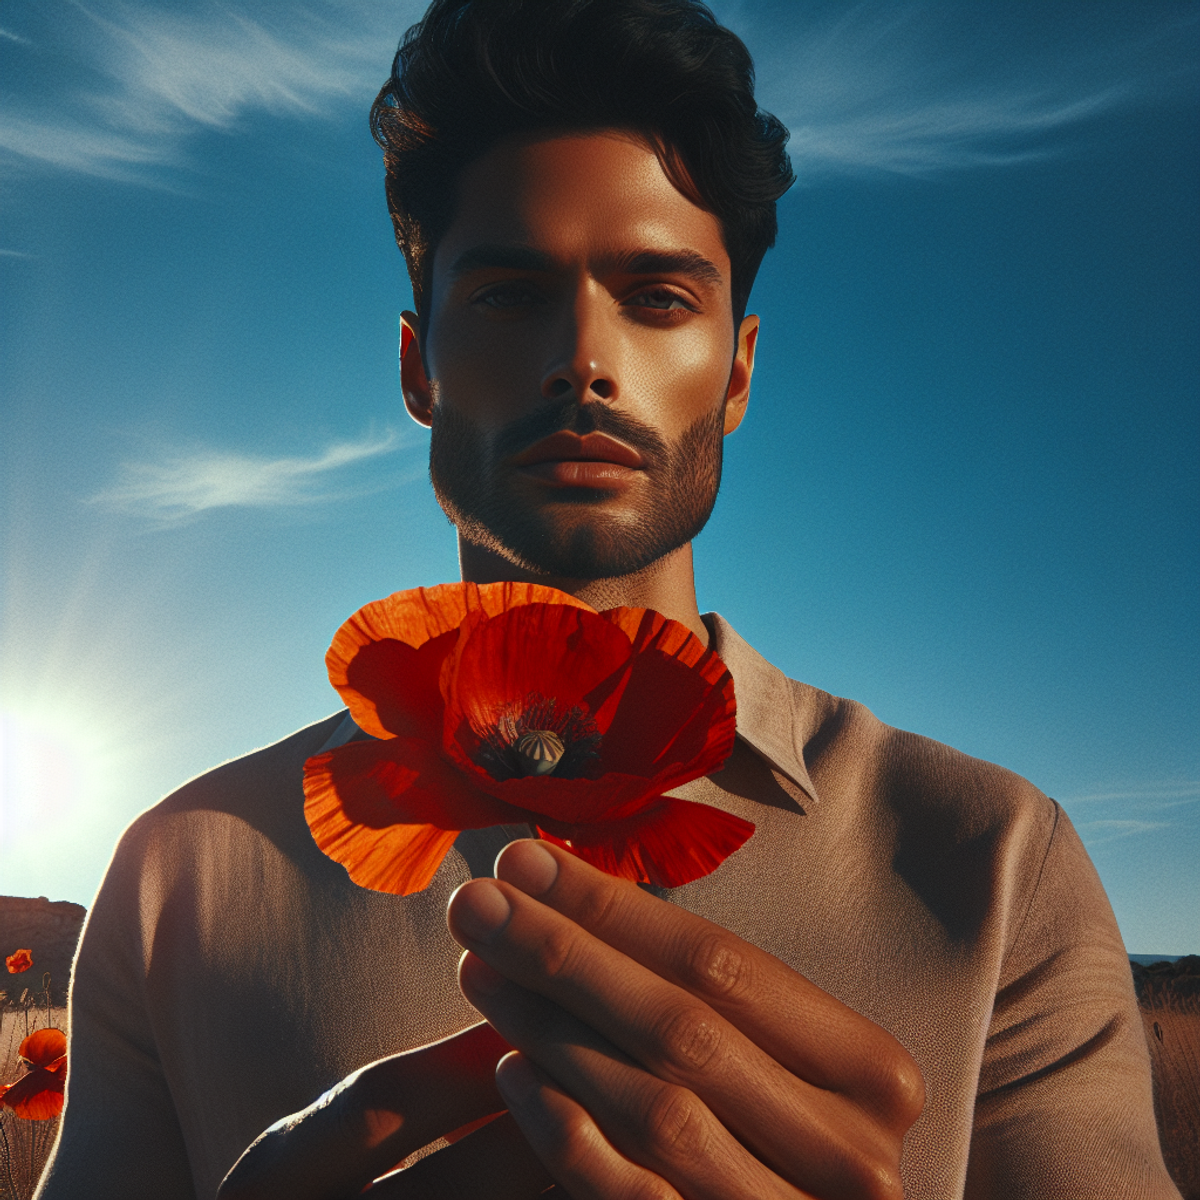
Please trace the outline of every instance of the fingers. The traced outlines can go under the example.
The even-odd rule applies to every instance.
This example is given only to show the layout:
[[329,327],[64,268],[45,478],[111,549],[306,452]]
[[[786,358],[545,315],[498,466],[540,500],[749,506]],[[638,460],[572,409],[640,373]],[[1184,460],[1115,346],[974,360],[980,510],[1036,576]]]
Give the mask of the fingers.
[[[780,1177],[817,1194],[875,1197],[900,1195],[898,1164],[903,1127],[878,1122],[845,1096],[815,1085],[786,1069],[701,998],[669,980],[670,949],[681,935],[665,930],[666,963],[661,976],[505,882],[477,880],[460,888],[450,904],[450,925],[456,939],[471,951],[459,969],[464,994],[512,1044],[543,1068],[590,1112],[618,1148],[639,1163],[668,1171],[666,1176],[690,1198],[697,1189],[687,1186],[661,1143],[678,1139],[660,1122],[686,1119],[680,1144],[701,1135],[711,1154],[726,1148],[711,1126],[729,1131]],[[647,895],[655,916],[660,910],[692,930],[698,920],[706,937],[730,939],[746,957],[765,955],[714,926]],[[611,1057],[575,1053],[592,1030],[638,1069],[632,1074],[614,1069]],[[732,1138],[722,1177],[735,1181],[746,1177],[748,1156]],[[638,891],[597,872],[597,890]],[[638,1114],[627,1141],[615,1125],[631,1108]],[[859,1044],[848,1036],[839,1050],[852,1063]],[[562,1012],[562,1019],[538,1013],[539,996],[553,1002],[546,1012]],[[799,1018],[793,1037],[814,1036]],[[814,991],[809,983],[771,959],[788,976]],[[636,1146],[639,1131],[652,1139],[647,1149]]]
[[565,916],[602,941],[713,1007],[785,1069],[817,1086],[841,1093],[903,1133],[919,1115],[924,1103],[923,1083],[916,1063],[892,1036],[770,955],[703,918],[662,901],[635,886],[603,874],[566,851],[545,842],[524,840],[508,845],[496,863],[497,876]]
[[506,1059],[497,1074],[501,1090],[517,1122],[550,1171],[576,1200],[583,1196],[673,1198],[680,1193],[692,1200],[795,1200],[800,1194],[747,1152],[694,1094],[644,1071],[589,1027],[543,998],[528,992],[491,971],[482,961],[467,954],[460,969],[463,989],[523,1052],[544,1074],[523,1061]]
[[682,1200],[678,1192],[660,1177],[622,1156],[602,1134],[588,1112],[524,1057],[515,1052],[502,1059],[497,1069],[497,1084],[510,1109],[510,1115],[551,1173],[572,1200],[611,1200],[615,1195],[627,1200]]
[[371,1200],[461,1200],[465,1197],[485,1197],[489,1200],[538,1200],[554,1182],[511,1116],[506,1113],[450,1146],[424,1157],[410,1167],[385,1177],[363,1194]]
[[292,1200],[321,1200],[355,1194],[412,1153],[449,1132],[504,1108],[495,1084],[494,1065],[509,1048],[492,1027],[482,1023],[442,1041],[372,1063],[348,1077],[307,1108],[276,1123],[251,1144],[224,1179],[217,1200],[270,1200],[283,1195]]

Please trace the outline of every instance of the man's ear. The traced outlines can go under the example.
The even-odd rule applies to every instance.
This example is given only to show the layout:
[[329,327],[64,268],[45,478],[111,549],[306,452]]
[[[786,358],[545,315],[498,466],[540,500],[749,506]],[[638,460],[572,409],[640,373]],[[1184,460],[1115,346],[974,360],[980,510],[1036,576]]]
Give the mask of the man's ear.
[[724,435],[730,434],[739,426],[745,414],[749,399],[751,378],[753,372],[756,344],[759,327],[759,318],[755,315],[747,315],[741,322],[738,338],[738,343],[727,391],[724,424]]
[[411,417],[419,424],[426,427],[431,427],[433,399],[421,354],[418,336],[418,319],[416,313],[406,310],[401,314],[400,343],[400,366],[402,390],[406,407]]

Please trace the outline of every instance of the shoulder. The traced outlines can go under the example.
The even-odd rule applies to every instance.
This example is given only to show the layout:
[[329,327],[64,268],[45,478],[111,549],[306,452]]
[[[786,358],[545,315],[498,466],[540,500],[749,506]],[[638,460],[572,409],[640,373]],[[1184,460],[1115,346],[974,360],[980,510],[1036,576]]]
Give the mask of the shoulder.
[[1020,846],[1035,854],[1045,851],[1062,815],[1060,807],[1027,779],[1003,766],[965,753],[932,738],[885,724],[862,703],[831,695],[797,681],[789,680],[797,720],[804,730],[806,764],[823,799],[848,801],[863,817],[869,814],[891,830],[899,848],[919,842],[923,858],[945,854],[981,857],[1014,852]]
[[319,854],[311,840],[303,815],[302,779],[305,760],[323,748],[339,728],[345,714],[339,712],[267,746],[221,764],[197,776],[134,819],[119,839],[97,903],[122,894],[128,902],[144,906],[147,888],[159,892],[181,876],[194,875],[200,865],[215,879],[244,863],[248,855],[261,857],[267,847],[271,856],[305,860]]

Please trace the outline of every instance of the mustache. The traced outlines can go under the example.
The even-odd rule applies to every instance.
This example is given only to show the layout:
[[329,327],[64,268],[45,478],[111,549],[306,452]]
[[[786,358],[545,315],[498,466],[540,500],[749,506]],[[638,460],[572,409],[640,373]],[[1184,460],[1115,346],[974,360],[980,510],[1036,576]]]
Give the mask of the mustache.
[[572,399],[564,402],[552,401],[509,423],[497,435],[494,447],[495,458],[502,460],[512,457],[541,440],[560,431],[568,431],[582,435],[595,432],[613,437],[636,449],[652,466],[662,466],[669,459],[669,446],[659,433],[648,425],[599,401],[582,403]]

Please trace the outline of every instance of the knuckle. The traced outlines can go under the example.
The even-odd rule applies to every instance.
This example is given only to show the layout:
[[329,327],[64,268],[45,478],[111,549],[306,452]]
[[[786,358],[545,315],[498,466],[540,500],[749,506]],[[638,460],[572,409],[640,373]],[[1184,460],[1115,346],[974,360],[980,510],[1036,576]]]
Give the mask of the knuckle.
[[667,1085],[658,1089],[646,1112],[644,1126],[649,1149],[660,1159],[694,1161],[703,1160],[709,1147],[710,1131],[701,1100],[685,1088]]
[[600,931],[620,915],[620,889],[614,886],[616,880],[606,877],[598,882],[590,884],[577,898],[569,915],[581,926],[593,932]]
[[906,1129],[914,1123],[923,1111],[925,1102],[925,1088],[923,1078],[916,1063],[906,1056],[906,1060],[898,1063],[892,1072],[890,1098],[897,1121],[901,1128]]
[[543,974],[549,978],[556,978],[569,975],[578,952],[578,945],[576,935],[570,926],[553,927],[539,940],[535,952],[537,964]]
[[[562,1121],[556,1133],[553,1161],[547,1163],[552,1172],[568,1182],[574,1180],[594,1181],[611,1151],[596,1126],[582,1115]],[[620,1200],[679,1200],[678,1194],[663,1178],[631,1166],[618,1191],[611,1193]],[[611,1186],[611,1178],[606,1181]]]
[[581,1114],[564,1118],[556,1132],[556,1151],[557,1165],[568,1175],[585,1175],[591,1171],[596,1152],[596,1130]]
[[657,1176],[639,1176],[633,1180],[623,1194],[622,1200],[679,1200],[679,1194],[669,1183]]
[[904,1200],[904,1186],[898,1167],[888,1163],[873,1162],[868,1164],[863,1164],[858,1172],[859,1194],[866,1200]]
[[658,1039],[665,1061],[685,1072],[702,1070],[712,1064],[724,1048],[725,1042],[722,1029],[710,1010],[690,1005],[672,1009],[658,1033]]
[[874,1098],[876,1111],[892,1128],[902,1131],[912,1125],[923,1110],[925,1099],[925,1089],[922,1075],[916,1063],[900,1044],[889,1039],[889,1043],[879,1048],[870,1076],[871,1093]]
[[692,984],[706,993],[733,1001],[753,990],[751,959],[731,941],[728,935],[713,931],[702,936],[692,946],[688,966]]

